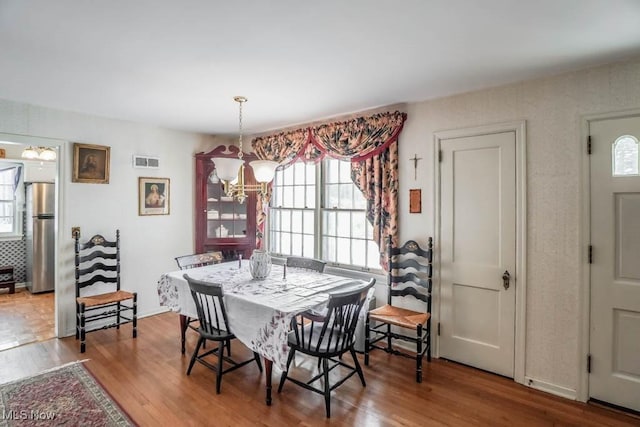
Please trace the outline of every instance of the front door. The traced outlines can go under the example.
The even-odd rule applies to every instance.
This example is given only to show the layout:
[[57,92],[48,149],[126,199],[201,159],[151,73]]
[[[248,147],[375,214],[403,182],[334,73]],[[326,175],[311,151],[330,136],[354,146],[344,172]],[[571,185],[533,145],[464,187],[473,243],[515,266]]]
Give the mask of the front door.
[[640,116],[589,122],[589,127],[592,143],[592,154],[590,158],[592,264],[590,271],[590,339],[591,371],[589,377],[589,390],[591,398],[640,411],[640,178],[638,166],[639,155],[638,144],[640,137]]
[[441,306],[439,349],[439,356],[510,377],[514,377],[514,363],[516,261],[516,136],[514,130],[482,135],[441,140],[442,159],[440,168],[441,208],[440,216]]

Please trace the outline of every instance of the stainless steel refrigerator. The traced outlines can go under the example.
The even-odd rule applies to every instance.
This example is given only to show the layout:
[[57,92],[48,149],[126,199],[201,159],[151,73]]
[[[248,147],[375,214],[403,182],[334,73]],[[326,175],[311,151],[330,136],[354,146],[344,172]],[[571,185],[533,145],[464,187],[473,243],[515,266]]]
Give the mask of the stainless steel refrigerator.
[[29,183],[26,188],[26,244],[27,248],[26,259],[27,264],[26,273],[26,287],[31,293],[36,293],[54,290],[55,276],[54,250],[55,208],[55,187],[53,183]]

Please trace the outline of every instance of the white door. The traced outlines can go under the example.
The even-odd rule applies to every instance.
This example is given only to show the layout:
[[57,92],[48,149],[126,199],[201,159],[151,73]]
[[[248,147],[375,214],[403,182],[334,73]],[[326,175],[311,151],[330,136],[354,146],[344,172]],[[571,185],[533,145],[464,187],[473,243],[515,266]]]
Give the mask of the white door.
[[[441,140],[442,159],[440,168],[441,204],[440,220],[441,278],[441,308],[439,350],[439,356],[510,377],[514,376],[516,256],[516,132],[511,131],[484,135]],[[502,279],[505,274],[511,275],[509,279]]]
[[592,142],[591,169],[591,231],[592,257],[590,284],[591,315],[590,334],[591,372],[589,378],[590,397],[635,410],[640,412],[640,177],[638,173],[638,141],[640,137],[640,117],[633,117],[589,122]]

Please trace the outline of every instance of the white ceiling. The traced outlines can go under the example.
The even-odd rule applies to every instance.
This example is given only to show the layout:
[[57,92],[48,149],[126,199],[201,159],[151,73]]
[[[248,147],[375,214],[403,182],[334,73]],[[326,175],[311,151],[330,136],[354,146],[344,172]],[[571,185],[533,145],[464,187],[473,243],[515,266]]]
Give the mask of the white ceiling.
[[313,0],[120,0],[98,1],[74,0],[0,0],[0,98],[49,107],[191,131],[219,134],[238,133],[238,110],[233,95],[245,95],[249,100],[244,109],[245,132],[254,133],[395,103],[419,101],[615,61],[640,54],[640,0]]

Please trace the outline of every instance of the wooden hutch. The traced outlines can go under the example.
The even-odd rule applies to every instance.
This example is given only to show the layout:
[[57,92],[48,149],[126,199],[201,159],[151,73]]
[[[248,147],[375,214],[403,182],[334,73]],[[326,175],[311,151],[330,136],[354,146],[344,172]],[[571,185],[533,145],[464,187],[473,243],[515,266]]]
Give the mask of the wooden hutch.
[[[237,259],[241,253],[245,260],[250,257],[256,245],[256,192],[247,192],[247,199],[241,204],[236,199],[226,195],[223,190],[223,185],[214,172],[215,166],[211,159],[215,157],[222,157],[237,158],[239,149],[235,146],[220,146],[207,153],[199,153],[195,155],[196,163],[196,225],[195,230],[196,252],[222,251],[224,259]],[[244,176],[245,184],[256,184],[252,169],[246,165],[250,161],[258,159],[254,155],[245,153],[243,158],[245,162]]]

